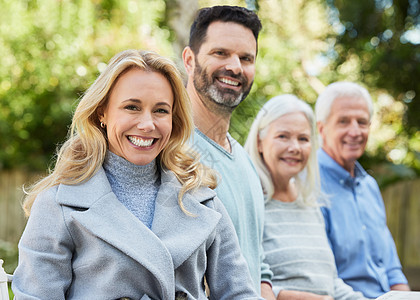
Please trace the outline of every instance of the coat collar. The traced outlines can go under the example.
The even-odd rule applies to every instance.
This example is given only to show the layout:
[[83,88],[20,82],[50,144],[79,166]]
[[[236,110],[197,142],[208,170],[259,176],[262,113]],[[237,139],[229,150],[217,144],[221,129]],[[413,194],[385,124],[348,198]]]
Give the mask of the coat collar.
[[[184,207],[194,216],[190,216],[183,212],[179,206],[177,197],[181,186],[173,172],[166,170],[161,170],[161,184],[156,199],[154,219],[150,230],[139,220],[118,200],[113,192],[102,167],[90,180],[78,185],[60,185],[57,194],[57,200],[60,204],[77,208],[70,214],[73,219],[93,234],[115,247],[141,264],[157,277],[159,282],[171,283],[165,287],[174,286],[174,270],[182,264],[201,245],[208,239],[209,235],[213,232],[221,217],[220,213],[204,205],[206,201],[215,198],[215,192],[207,188],[200,188],[193,192],[186,193],[183,198]],[[172,295],[173,291],[167,290],[162,285],[162,295]]]
[[152,230],[163,242],[171,254],[175,269],[179,266],[201,245],[206,241],[217,225],[221,217],[220,213],[204,205],[207,200],[211,200],[217,195],[214,191],[208,188],[200,188],[192,192],[187,192],[183,198],[183,202],[185,209],[193,215],[189,215],[182,211],[178,203],[178,194],[181,188],[181,185],[172,171],[162,171],[161,184],[156,201],[154,219],[152,225]]

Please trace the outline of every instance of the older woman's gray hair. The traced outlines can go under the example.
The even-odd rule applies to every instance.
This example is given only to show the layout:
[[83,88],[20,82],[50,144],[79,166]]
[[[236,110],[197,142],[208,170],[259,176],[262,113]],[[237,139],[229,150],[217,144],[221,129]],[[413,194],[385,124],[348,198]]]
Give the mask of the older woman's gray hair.
[[319,122],[325,123],[330,115],[331,107],[335,99],[345,97],[351,99],[357,98],[361,98],[365,100],[368,107],[370,120],[373,114],[373,107],[372,100],[367,90],[363,87],[355,83],[342,81],[333,83],[327,86],[324,91],[320,94],[317,100],[315,107],[316,121]]
[[304,114],[311,128],[311,152],[309,156],[307,165],[295,179],[299,193],[303,197],[298,197],[298,203],[305,205],[314,205],[320,194],[318,165],[316,155],[317,148],[316,127],[313,110],[307,103],[293,95],[287,94],[271,98],[261,109],[257,115],[250,129],[244,148],[248,153],[255,166],[263,187],[266,201],[270,201],[274,192],[274,187],[270,173],[264,162],[261,154],[258,150],[258,141],[266,135],[270,124],[284,115],[291,113],[300,112]]

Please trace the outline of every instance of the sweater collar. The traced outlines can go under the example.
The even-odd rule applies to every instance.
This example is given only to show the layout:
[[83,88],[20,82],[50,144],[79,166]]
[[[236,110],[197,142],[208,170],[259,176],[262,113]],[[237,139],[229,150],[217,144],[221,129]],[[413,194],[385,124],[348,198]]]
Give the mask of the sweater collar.
[[136,185],[148,183],[155,182],[159,175],[157,167],[156,159],[146,165],[137,165],[132,163],[124,158],[119,156],[108,150],[106,154],[104,162],[103,167],[108,174],[109,174],[119,182],[128,185],[132,184]]

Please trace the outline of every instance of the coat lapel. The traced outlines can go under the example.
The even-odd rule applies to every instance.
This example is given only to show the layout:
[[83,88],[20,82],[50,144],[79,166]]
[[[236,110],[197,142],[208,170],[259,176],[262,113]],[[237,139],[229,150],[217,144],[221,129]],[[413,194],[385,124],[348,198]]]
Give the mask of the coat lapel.
[[178,204],[178,195],[181,185],[175,176],[171,171],[161,170],[161,185],[156,200],[154,217],[151,231],[139,220],[117,199],[110,186],[109,182],[102,167],[90,180],[81,184],[72,186],[60,185],[57,199],[61,204],[78,208],[71,213],[72,218],[96,236],[110,244],[137,261],[155,275],[159,282],[165,283],[162,287],[162,295],[172,295],[174,291],[166,288],[175,286],[174,270],[178,267],[195,252],[197,248],[207,241],[208,237],[215,229],[222,214],[202,204],[208,200],[213,199],[216,195],[214,191],[206,188],[201,188],[185,194],[183,200],[184,206],[193,216],[188,215],[182,211]]
[[94,235],[120,250],[127,255],[137,261],[153,274],[161,284],[162,294],[172,298],[175,281],[174,276],[174,269],[171,256],[162,241],[128,210],[116,197],[112,191],[110,185],[102,168],[93,178],[82,184],[75,186],[69,186],[61,185],[59,193],[57,196],[58,200],[61,204],[83,208],[87,210],[75,210],[71,213],[71,217]]
[[173,263],[175,268],[179,267],[200,246],[207,241],[208,237],[215,229],[221,217],[221,214],[209,208],[201,203],[207,200],[213,199],[216,195],[214,191],[209,189],[198,189],[193,193],[189,192],[184,195],[183,202],[186,210],[193,214],[193,216],[188,215],[182,211],[178,203],[178,194],[181,186],[173,173],[169,171],[162,171],[161,176],[161,186],[158,193],[156,201],[154,218],[152,226],[152,230],[165,245],[172,257]]

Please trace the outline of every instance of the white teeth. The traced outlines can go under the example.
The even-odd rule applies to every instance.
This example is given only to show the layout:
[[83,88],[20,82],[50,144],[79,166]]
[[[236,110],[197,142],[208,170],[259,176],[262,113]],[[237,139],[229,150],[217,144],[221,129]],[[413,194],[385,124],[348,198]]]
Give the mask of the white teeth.
[[235,86],[238,86],[239,84],[240,83],[224,78],[220,78],[220,81],[227,84]]
[[288,163],[295,163],[300,161],[297,159],[290,159],[284,158],[283,160]]
[[128,139],[135,145],[141,147],[147,147],[152,145],[154,139],[143,139],[131,136],[129,136]]
[[355,147],[360,145],[360,143],[356,142],[347,142],[346,144],[351,147]]

